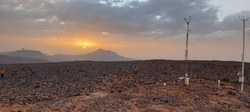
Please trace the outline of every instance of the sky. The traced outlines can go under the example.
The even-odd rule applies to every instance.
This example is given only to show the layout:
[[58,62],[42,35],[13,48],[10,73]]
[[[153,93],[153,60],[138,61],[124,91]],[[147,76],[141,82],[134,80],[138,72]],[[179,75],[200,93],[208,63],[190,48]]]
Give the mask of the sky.
[[[21,49],[38,50],[49,55],[60,54],[82,54],[92,52],[100,48],[113,51],[123,56],[135,59],[160,59],[181,60],[185,60],[185,49],[187,25],[184,19],[191,16],[189,38],[189,55],[188,59],[193,60],[224,60],[241,61],[242,47],[243,40],[242,35],[243,25],[242,18],[250,17],[250,13],[249,0],[171,0],[0,0],[0,52],[13,51]],[[246,24],[246,36],[245,57],[246,61],[250,62],[250,20]]]

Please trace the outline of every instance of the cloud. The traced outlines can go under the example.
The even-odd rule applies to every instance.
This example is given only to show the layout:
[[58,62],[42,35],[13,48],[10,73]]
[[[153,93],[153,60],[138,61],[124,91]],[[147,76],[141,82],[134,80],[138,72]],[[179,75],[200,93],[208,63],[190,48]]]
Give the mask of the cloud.
[[168,37],[178,35],[185,33],[186,24],[183,19],[192,15],[191,27],[192,33],[194,35],[205,35],[219,31],[236,30],[233,23],[238,24],[239,20],[234,18],[239,15],[237,14],[228,16],[221,22],[218,21],[217,13],[219,10],[218,8],[208,4],[205,0],[17,0],[13,1],[7,0],[0,0],[0,36],[15,37],[54,37],[58,36],[62,37],[71,35],[72,34],[82,34],[89,33],[102,35],[103,32],[107,32],[111,36],[117,35],[128,38],[151,37]]
[[[250,11],[244,10],[246,11],[242,11],[231,15],[225,17],[223,21],[222,21],[220,25],[221,25],[222,28],[220,28],[224,31],[227,31],[232,30],[237,31],[242,30],[242,21],[239,20],[243,19],[247,19],[247,17],[242,17],[245,15],[246,15],[250,16]],[[248,26],[247,26],[248,28],[250,27]]]

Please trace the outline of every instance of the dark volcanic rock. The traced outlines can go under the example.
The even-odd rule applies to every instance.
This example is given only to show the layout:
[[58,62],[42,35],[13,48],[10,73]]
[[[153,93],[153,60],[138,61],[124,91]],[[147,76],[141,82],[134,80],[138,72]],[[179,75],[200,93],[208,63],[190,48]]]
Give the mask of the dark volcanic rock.
[[[178,80],[179,77],[184,76],[184,61],[179,61],[152,60],[152,61],[117,62],[94,62],[90,61],[78,62],[47,63],[43,64],[8,64],[0,66],[7,70],[5,74],[6,78],[0,81],[0,107],[8,104],[13,105],[13,104],[26,105],[32,104],[36,106],[28,109],[31,111],[125,111],[159,111],[164,111],[164,107],[174,111],[233,111],[239,109],[250,108],[249,86],[250,78],[248,78],[250,73],[250,64],[246,62],[245,69],[245,89],[246,93],[238,93],[240,85],[236,82],[238,78],[236,74],[240,69],[240,63],[234,62],[204,61],[188,61],[188,70],[190,81],[190,86],[185,86],[182,80]],[[107,95],[94,95],[99,91],[107,93]],[[221,80],[221,87],[217,87],[217,80]],[[225,96],[230,101],[224,101]],[[155,109],[154,105],[158,106],[159,109]],[[76,105],[81,103],[81,107]],[[162,85],[166,82],[166,86]],[[72,104],[66,104],[72,102]],[[23,108],[29,108],[27,106]]]

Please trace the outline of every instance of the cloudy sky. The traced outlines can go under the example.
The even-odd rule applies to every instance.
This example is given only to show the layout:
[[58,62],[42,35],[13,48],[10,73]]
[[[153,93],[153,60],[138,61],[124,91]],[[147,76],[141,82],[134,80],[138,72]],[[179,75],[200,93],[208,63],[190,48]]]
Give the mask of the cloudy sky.
[[[229,60],[240,61],[242,50],[242,22],[239,17],[250,17],[250,13],[249,0],[158,0],[0,0],[0,52],[17,50],[22,48],[40,51],[51,55],[56,54],[81,54],[91,52],[100,48],[108,50],[114,51],[124,56],[136,59],[175,59],[184,60],[186,34],[186,23],[183,18],[192,17],[190,25],[189,48],[189,59],[196,60]],[[246,60],[250,62],[250,22],[246,22]]]

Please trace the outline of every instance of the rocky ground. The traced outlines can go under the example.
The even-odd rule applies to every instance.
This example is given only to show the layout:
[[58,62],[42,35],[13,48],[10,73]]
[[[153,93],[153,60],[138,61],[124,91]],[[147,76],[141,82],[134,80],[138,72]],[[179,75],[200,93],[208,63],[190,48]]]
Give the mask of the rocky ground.
[[[203,61],[188,61],[188,71],[190,79],[190,85],[185,86],[182,80],[177,79],[185,74],[184,69],[185,62],[181,61],[153,60],[151,61],[114,62],[93,62],[89,61],[77,62],[49,63],[43,64],[22,64],[0,65],[7,70],[5,74],[5,79],[0,79],[0,112],[17,112],[56,111],[60,112],[73,111],[78,111],[82,112],[89,111],[102,111],[141,112],[175,112],[197,111],[208,112],[226,111],[233,112],[250,112],[250,87],[249,85],[250,63],[245,63],[245,77],[244,92],[239,92],[241,86],[237,82],[238,78],[236,74],[241,70],[241,63],[237,62]],[[221,86],[218,88],[218,80],[221,80]],[[166,86],[162,85],[166,82]]]

